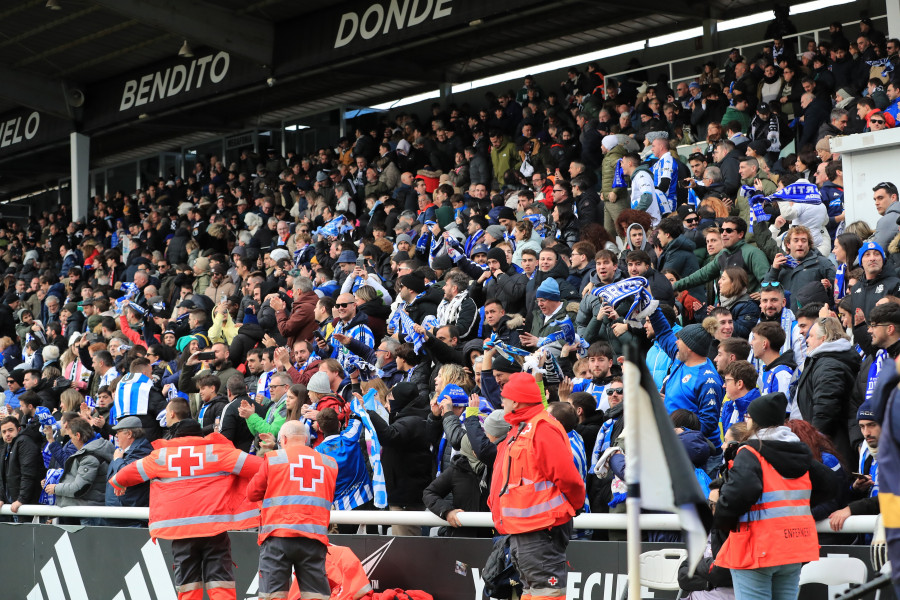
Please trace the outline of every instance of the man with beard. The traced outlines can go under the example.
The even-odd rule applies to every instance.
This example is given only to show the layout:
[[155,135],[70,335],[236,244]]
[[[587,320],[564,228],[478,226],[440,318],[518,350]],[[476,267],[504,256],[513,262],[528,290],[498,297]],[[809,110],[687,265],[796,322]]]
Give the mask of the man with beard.
[[215,354],[215,358],[209,362],[207,366],[201,370],[201,362],[197,356],[199,352],[192,354],[186,361],[178,382],[178,390],[187,393],[200,393],[196,382],[208,375],[217,375],[220,380],[219,393],[225,395],[227,382],[231,375],[241,375],[232,365],[229,359],[229,348],[225,343],[218,342],[213,345],[211,350]]
[[[777,282],[763,282],[760,293],[760,305],[761,311],[759,323],[772,322],[779,324],[784,331],[785,337],[783,344],[775,349],[780,355],[792,350],[794,362],[798,365],[802,365],[806,355],[805,339],[798,326],[795,315],[786,305],[784,288]],[[763,370],[763,363],[759,360],[750,360],[761,374]],[[752,333],[748,340],[752,345],[753,339]]]

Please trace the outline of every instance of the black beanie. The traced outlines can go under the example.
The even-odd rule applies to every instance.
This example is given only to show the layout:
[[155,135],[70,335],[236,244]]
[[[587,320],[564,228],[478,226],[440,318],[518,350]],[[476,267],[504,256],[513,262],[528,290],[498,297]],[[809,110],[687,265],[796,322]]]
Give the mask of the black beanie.
[[760,429],[784,425],[786,419],[787,403],[787,399],[784,393],[779,392],[764,395],[752,401],[749,406],[747,411],[753,421]]
[[499,355],[496,355],[492,361],[492,370],[494,371],[506,373],[517,373],[522,371],[521,367],[517,362],[511,361]]
[[487,261],[492,259],[497,260],[500,265],[500,269],[505,272],[508,268],[508,264],[506,255],[505,251],[501,248],[493,248],[488,251],[487,256]]
[[408,288],[417,294],[421,293],[426,290],[425,278],[418,274],[410,273],[400,278],[400,284]]

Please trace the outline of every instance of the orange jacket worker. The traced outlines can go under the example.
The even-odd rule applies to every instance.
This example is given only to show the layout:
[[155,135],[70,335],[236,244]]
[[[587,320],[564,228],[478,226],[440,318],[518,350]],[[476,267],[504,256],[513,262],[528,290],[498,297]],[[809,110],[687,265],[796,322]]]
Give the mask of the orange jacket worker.
[[305,600],[327,600],[331,594],[325,567],[328,540],[327,535],[337,475],[337,463],[330,457],[319,453],[308,447],[309,431],[306,425],[298,421],[287,421],[279,431],[278,440],[281,449],[266,454],[262,466],[247,487],[247,498],[252,501],[262,501],[259,536],[260,552],[260,597],[270,599],[287,598],[290,587],[292,566],[298,574],[301,596]]
[[522,600],[541,600],[565,597],[567,583],[566,550],[572,530],[572,518],[584,506],[585,494],[584,481],[571,459],[571,451],[567,435],[562,426],[545,411],[538,386],[533,376],[525,372],[512,375],[502,391],[502,403],[506,421],[513,425],[505,440],[499,444],[494,465],[489,503],[495,526],[501,533],[510,534],[511,557],[520,574],[524,590]]
[[230,543],[227,531],[253,528],[259,524],[259,510],[246,500],[246,483],[261,465],[262,459],[235,449],[228,439],[217,433],[202,438],[200,424],[191,418],[180,422],[174,439],[153,441],[154,451],[148,456],[125,467],[108,481],[119,494],[130,486],[150,481],[150,517],[149,526],[151,538],[172,539],[176,588],[179,600],[202,600],[204,583],[210,600],[235,600],[236,594]]

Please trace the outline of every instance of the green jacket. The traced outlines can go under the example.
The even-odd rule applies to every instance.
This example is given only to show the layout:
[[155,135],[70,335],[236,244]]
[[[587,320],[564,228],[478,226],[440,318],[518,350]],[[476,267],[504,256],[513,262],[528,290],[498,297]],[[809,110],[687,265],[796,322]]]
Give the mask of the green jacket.
[[734,255],[740,252],[746,270],[749,276],[748,292],[753,293],[759,291],[761,283],[769,270],[769,262],[765,255],[759,248],[749,245],[744,239],[730,248],[723,248],[717,258],[711,261],[690,275],[676,281],[673,287],[676,292],[695,287],[717,279],[721,274],[719,255],[723,256],[726,265],[734,263]]
[[722,118],[721,122],[724,130],[725,125],[731,121],[738,121],[741,125],[741,132],[745,134],[748,132],[750,125],[750,118],[746,113],[742,112],[731,106],[729,106]]
[[[601,185],[601,191],[604,196],[613,190],[612,184],[614,177],[616,162],[627,153],[623,145],[619,144],[612,149],[604,156],[601,167],[601,174],[602,178]],[[618,195],[626,188],[620,188],[616,195]]]
[[286,420],[287,413],[286,396],[268,408],[265,420],[255,413],[247,419],[247,424],[249,429],[254,436],[264,433],[270,433],[276,436]]
[[504,137],[500,144],[499,148],[491,147],[490,153],[494,177],[498,183],[502,184],[504,180],[504,176],[506,172],[519,166],[519,158],[515,143]]

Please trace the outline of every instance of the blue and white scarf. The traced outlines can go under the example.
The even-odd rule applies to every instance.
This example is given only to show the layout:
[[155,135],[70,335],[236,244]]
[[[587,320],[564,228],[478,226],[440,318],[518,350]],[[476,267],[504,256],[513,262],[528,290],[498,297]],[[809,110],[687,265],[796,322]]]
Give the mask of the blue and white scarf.
[[801,179],[796,182],[791,184],[769,196],[767,199],[781,201],[788,201],[797,203],[815,205],[822,204],[822,197],[819,188],[805,179]]
[[625,182],[625,178],[621,159],[618,159],[615,166],[614,175],[612,184],[612,188],[627,188],[628,186]]
[[375,410],[374,399],[377,391],[373,388],[366,393],[361,402],[355,395],[350,402],[350,410],[359,417],[370,436],[371,446],[369,457],[372,470],[372,483],[375,497],[374,501],[376,508],[382,509],[387,507],[387,497],[385,477],[381,459],[381,446],[375,429],[367,410]]
[[466,239],[464,249],[464,253],[466,257],[471,256],[471,253],[474,248],[479,242],[480,239],[484,236],[485,232],[484,230],[478,230],[473,234]]
[[880,75],[882,77],[890,79],[890,75],[894,70],[894,66],[890,58],[883,58],[878,60],[870,61],[865,61],[868,66],[873,67],[879,67],[883,69]]
[[425,337],[414,330],[415,323],[405,310],[398,310],[400,322],[404,335],[413,343],[415,352],[419,353],[425,341]]
[[876,354],[874,359],[869,369],[867,380],[867,385],[865,395],[865,401],[868,402],[871,398],[874,391],[877,380],[884,361],[888,356],[886,349],[879,349]]
[[152,380],[143,374],[135,373],[127,373],[119,383],[116,390],[116,395],[111,414],[115,416],[116,420],[129,416],[143,416],[148,414],[149,406],[149,395],[153,385]]
[[568,315],[549,324],[553,327],[559,327],[559,330],[551,333],[545,337],[539,338],[537,345],[540,348],[560,340],[567,345],[577,345],[579,357],[585,355],[589,344],[579,335],[575,331],[575,327]]
[[485,340],[483,347],[484,350],[495,348],[503,357],[511,362],[515,362],[514,356],[519,356],[526,357],[531,355],[532,353],[528,351],[505,343],[499,340],[496,333],[492,333],[489,339]]
[[354,228],[343,215],[339,215],[321,227],[316,229],[312,233],[313,236],[321,236],[326,238],[331,237],[338,237],[346,233],[352,232]]
[[[877,497],[879,490],[877,475],[878,467],[877,457],[872,456],[872,461],[868,474],[874,484],[869,493],[869,497]],[[868,444],[864,441],[861,445],[859,463],[857,472],[865,474],[865,463],[871,453]]]
[[131,299],[136,296],[139,290],[134,282],[126,282],[121,285],[121,290],[125,292],[125,295],[115,300],[115,313],[118,315],[122,314],[125,307],[131,303]]
[[840,301],[845,296],[848,291],[846,287],[847,281],[846,277],[848,268],[846,264],[841,263],[837,266],[835,277],[834,296],[835,302]]
[[591,294],[601,298],[614,307],[626,300],[631,299],[632,303],[626,315],[624,320],[639,320],[649,316],[657,307],[658,303],[647,290],[648,280],[642,277],[632,277],[592,290]]

